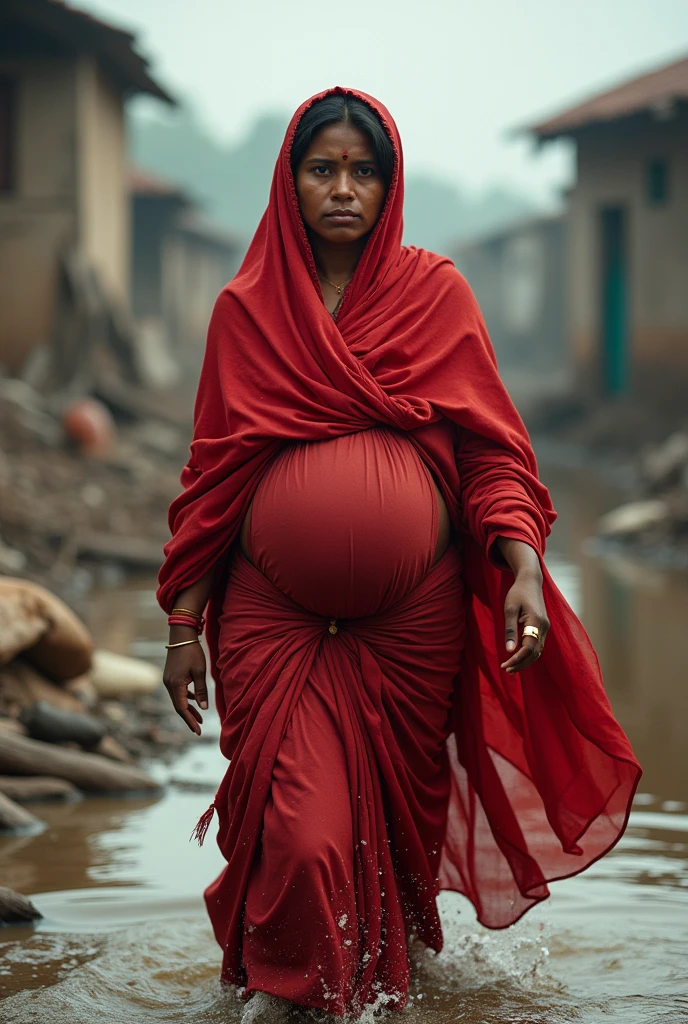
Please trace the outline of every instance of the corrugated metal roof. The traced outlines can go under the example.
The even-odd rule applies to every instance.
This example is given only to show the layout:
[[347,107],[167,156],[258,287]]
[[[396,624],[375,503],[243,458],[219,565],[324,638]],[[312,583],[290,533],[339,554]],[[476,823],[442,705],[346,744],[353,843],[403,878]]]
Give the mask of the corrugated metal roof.
[[130,32],[123,30],[70,6],[62,0],[2,0],[0,11],[0,31],[4,31],[13,23],[18,23],[53,37],[68,50],[75,52],[92,52],[125,90],[151,94],[169,103],[177,102],[149,75],[149,62],[134,49],[135,36]]
[[629,80],[611,89],[593,96],[587,100],[552,117],[519,131],[527,131],[543,140],[572,133],[594,122],[605,122],[621,119],[646,111],[656,111],[659,116],[670,113],[673,104],[678,101],[688,102],[688,57],[671,63],[653,71]]

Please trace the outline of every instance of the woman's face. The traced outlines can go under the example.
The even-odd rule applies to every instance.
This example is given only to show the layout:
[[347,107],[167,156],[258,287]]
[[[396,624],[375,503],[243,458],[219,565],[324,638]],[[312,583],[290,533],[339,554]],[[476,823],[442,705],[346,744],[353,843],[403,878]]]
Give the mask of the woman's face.
[[324,128],[314,137],[297,171],[295,184],[302,216],[307,227],[320,238],[332,244],[349,244],[366,236],[376,224],[384,203],[386,191],[371,143],[366,133],[349,123],[339,123]]

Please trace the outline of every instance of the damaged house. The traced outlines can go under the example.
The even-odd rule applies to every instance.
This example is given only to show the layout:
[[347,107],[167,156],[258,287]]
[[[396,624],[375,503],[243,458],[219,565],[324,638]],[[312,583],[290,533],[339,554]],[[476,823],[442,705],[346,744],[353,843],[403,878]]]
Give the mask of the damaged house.
[[566,254],[568,330],[577,388],[594,401],[623,397],[648,408],[684,408],[688,381],[688,121],[688,57],[644,73],[528,128],[540,146],[553,139],[568,138],[576,144],[576,181],[568,196]]
[[173,100],[149,73],[147,62],[136,52],[132,35],[54,0],[4,0],[0,9],[0,264],[0,366],[16,374],[41,352],[52,388],[75,388],[91,371],[93,352],[115,352],[117,363],[127,366],[131,380],[141,379],[134,326],[130,316],[131,208],[124,108],[125,98],[144,92],[169,104]]

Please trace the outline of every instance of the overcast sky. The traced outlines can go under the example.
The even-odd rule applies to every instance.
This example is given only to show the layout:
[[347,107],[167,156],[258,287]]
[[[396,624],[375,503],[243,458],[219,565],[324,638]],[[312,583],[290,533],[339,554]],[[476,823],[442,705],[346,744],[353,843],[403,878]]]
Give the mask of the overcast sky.
[[408,167],[429,170],[474,190],[505,183],[543,200],[567,182],[571,159],[565,146],[549,146],[537,156],[528,142],[504,139],[509,129],[565,107],[623,79],[688,54],[688,0],[456,0],[199,0],[73,0],[73,5],[137,33],[140,50],[151,59],[153,74],[175,94],[189,97],[212,132],[225,140],[239,137],[259,112],[279,110],[291,113],[304,98],[333,84],[356,86],[382,99],[400,126]]

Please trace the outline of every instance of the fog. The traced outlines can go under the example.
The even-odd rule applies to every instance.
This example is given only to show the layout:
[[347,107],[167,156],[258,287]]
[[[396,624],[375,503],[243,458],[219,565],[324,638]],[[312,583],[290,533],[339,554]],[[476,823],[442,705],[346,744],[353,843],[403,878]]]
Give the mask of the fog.
[[[389,106],[400,127],[410,169],[429,171],[476,191],[492,186],[514,187],[543,205],[550,205],[572,177],[572,155],[565,145],[548,146],[535,160],[528,140],[506,138],[507,131],[566,105],[688,51],[688,3],[684,0],[580,0],[575,4],[554,4],[547,0],[497,0],[487,3],[463,0],[375,0],[368,4],[270,0],[248,3],[228,3],[212,0],[92,0],[79,6],[137,33],[141,50],[152,59],[155,75],[180,97],[187,97],[219,141],[239,140],[257,116],[266,111],[289,113],[308,95],[333,84],[351,85],[373,93]],[[145,102],[142,108],[156,110],[160,105]]]

